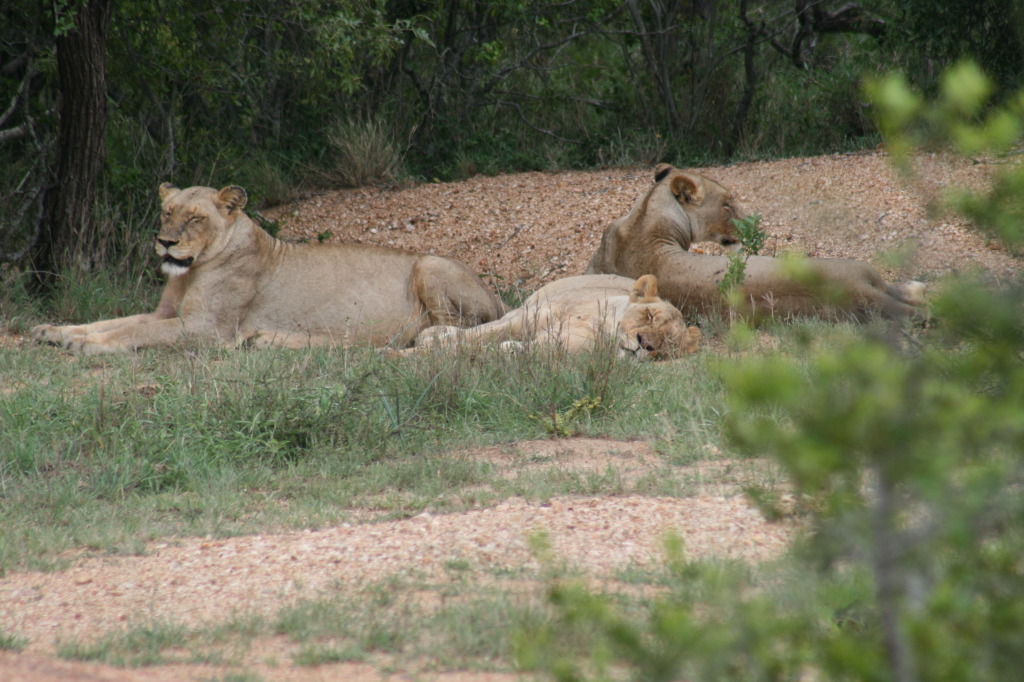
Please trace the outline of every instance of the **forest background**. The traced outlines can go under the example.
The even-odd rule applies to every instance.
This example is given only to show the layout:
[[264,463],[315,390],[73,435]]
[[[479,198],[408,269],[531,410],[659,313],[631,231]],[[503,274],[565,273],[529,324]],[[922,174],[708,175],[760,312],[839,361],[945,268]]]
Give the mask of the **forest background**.
[[686,167],[734,160],[823,153],[874,146],[880,141],[862,86],[863,75],[900,70],[924,93],[933,92],[943,69],[968,54],[992,77],[1000,94],[1013,91],[1024,75],[1024,12],[1014,0],[865,0],[855,3],[820,0],[561,0],[553,2],[458,0],[50,0],[11,0],[0,12],[0,259],[47,289],[66,267],[83,270],[144,260],[133,256],[155,222],[154,188],[161,182],[246,186],[258,207],[287,200],[309,186],[352,186],[372,182],[449,180],[484,173],[583,168],[671,161]]

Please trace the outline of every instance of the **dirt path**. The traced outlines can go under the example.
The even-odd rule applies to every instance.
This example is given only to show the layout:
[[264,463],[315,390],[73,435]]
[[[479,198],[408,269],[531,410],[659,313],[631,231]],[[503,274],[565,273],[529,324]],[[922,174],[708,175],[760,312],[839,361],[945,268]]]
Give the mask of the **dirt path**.
[[[768,524],[740,494],[744,476],[760,476],[758,469],[711,461],[672,472],[695,487],[692,498],[558,498],[543,507],[512,498],[493,508],[443,515],[424,514],[411,519],[264,536],[153,542],[145,556],[85,558],[63,572],[10,574],[0,579],[0,631],[19,633],[32,641],[23,654],[0,653],[0,680],[43,682],[67,679],[117,681],[210,679],[241,672],[235,666],[196,665],[125,669],[53,659],[58,638],[99,634],[154,615],[196,625],[240,610],[263,614],[326,588],[357,591],[364,582],[411,569],[444,581],[443,567],[455,560],[473,569],[536,569],[525,538],[532,529],[548,532],[556,552],[596,578],[607,578],[626,565],[639,566],[658,558],[666,530],[680,534],[691,557],[727,557],[753,562],[783,553],[796,531],[791,523]],[[493,277],[495,284],[531,289],[559,277],[583,272],[606,224],[626,212],[651,180],[651,169],[611,169],[586,173],[526,174],[406,188],[325,192],[265,213],[281,221],[283,237],[359,241],[455,256]],[[815,256],[860,258],[877,264],[890,276],[932,280],[941,275],[977,267],[1001,277],[1020,271],[1021,263],[953,217],[932,212],[928,206],[944,188],[984,185],[990,167],[930,156],[921,159],[924,180],[907,186],[894,177],[882,155],[868,153],[742,164],[703,171],[734,190],[750,211],[761,212],[769,234],[768,252],[799,251]],[[548,465],[583,471],[604,471],[610,466],[626,478],[664,469],[645,443],[576,439],[519,444],[459,455],[489,459],[501,472]],[[287,642],[261,641],[260,651],[241,671],[268,680],[382,680],[431,679],[459,682],[513,681],[518,676],[488,673],[382,673],[380,666],[364,663],[294,666]],[[917,249],[898,273],[877,260],[885,251],[912,245]]]

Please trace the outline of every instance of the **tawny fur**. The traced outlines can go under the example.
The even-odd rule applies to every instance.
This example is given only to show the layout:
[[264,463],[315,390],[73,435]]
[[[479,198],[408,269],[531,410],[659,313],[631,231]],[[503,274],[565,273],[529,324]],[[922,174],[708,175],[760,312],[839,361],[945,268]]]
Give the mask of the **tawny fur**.
[[[648,272],[658,276],[660,295],[689,315],[729,309],[718,287],[730,266],[728,257],[688,253],[690,245],[702,241],[714,241],[731,248],[737,246],[737,233],[731,219],[745,217],[742,208],[728,190],[708,178],[661,164],[656,168],[654,185],[640,198],[629,214],[610,223],[590,264],[588,273],[612,273],[634,278]],[[855,260],[807,258],[788,263],[783,259],[752,255],[747,261],[740,301],[734,312],[753,317],[773,316],[784,319],[807,316],[864,321],[876,315],[891,319],[924,318],[924,284],[913,281],[890,285],[869,265]]]
[[155,312],[79,325],[63,326],[41,325],[32,330],[33,338],[87,354],[107,353],[174,344],[186,338],[228,345],[301,347],[338,344],[409,345],[420,330],[432,325],[472,326],[496,319],[507,310],[468,267],[452,259],[365,245],[324,245],[290,244],[274,238],[253,223],[243,210],[248,196],[241,187],[231,186],[218,190],[206,187],[176,188],[166,183],[161,185],[162,213],[156,249],[168,279]]
[[471,328],[433,327],[424,330],[417,339],[417,349],[463,344],[510,343],[560,346],[570,352],[589,350],[604,342],[614,343],[620,355],[641,359],[673,357],[696,352],[701,334],[697,327],[687,327],[681,313],[675,306],[659,298],[657,279],[652,275],[644,275],[635,280],[615,275],[583,275],[563,279],[547,284],[528,298],[521,307],[508,313],[501,319]]

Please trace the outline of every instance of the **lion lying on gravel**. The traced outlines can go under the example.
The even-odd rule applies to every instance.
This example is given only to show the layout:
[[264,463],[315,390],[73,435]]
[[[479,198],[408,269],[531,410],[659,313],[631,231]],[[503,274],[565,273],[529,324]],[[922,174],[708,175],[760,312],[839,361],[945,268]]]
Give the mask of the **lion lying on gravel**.
[[159,191],[163,206],[156,248],[168,279],[155,312],[79,325],[65,326],[40,325],[31,331],[33,338],[86,354],[106,353],[173,344],[185,338],[213,341],[229,345],[299,347],[336,344],[409,345],[419,331],[431,325],[471,326],[494,320],[507,310],[468,267],[452,259],[365,245],[327,246],[285,243],[265,233],[243,211],[248,194],[235,185],[218,190],[206,187],[177,188],[164,182]]
[[[728,307],[718,287],[729,267],[728,257],[687,253],[694,242],[714,241],[730,249],[739,245],[732,219],[744,217],[742,208],[725,188],[710,179],[662,164],[655,169],[655,184],[636,204],[629,214],[612,222],[602,236],[602,241],[588,268],[588,273],[612,273],[632,277],[651,272],[657,276],[661,295],[686,313],[703,313]],[[746,276],[742,286],[742,307],[735,312],[754,317],[773,316],[785,319],[802,316],[817,316],[864,321],[877,314],[891,319],[924,318],[924,284],[912,281],[896,285],[887,284],[871,266],[855,260],[806,258],[788,267],[784,260],[752,255],[746,263]]]
[[652,275],[643,275],[636,280],[614,275],[583,275],[563,279],[547,284],[529,297],[521,307],[492,322],[466,329],[442,326],[430,327],[421,332],[412,351],[468,343],[498,342],[515,346],[522,344],[559,345],[571,353],[592,349],[602,342],[614,341],[619,355],[638,359],[671,357],[696,352],[701,332],[696,326],[687,328],[680,310],[658,297],[658,280]]

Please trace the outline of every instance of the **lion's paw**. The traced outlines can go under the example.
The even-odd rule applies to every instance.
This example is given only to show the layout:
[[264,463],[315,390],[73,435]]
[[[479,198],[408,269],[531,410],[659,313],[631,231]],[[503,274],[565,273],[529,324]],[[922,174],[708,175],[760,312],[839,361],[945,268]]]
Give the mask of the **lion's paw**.
[[512,339],[501,342],[499,346],[503,352],[511,354],[516,354],[525,350],[525,345],[520,341]]
[[84,338],[85,334],[81,331],[79,327],[71,326],[59,326],[47,324],[35,326],[30,332],[30,337],[39,342],[68,348],[70,343],[77,339]]
[[67,344],[67,348],[74,353],[86,356],[116,353],[124,349],[109,344],[100,342],[92,336],[82,336],[70,340]]
[[247,349],[266,349],[272,347],[273,343],[273,337],[258,331],[247,336],[238,336],[235,340],[234,346]]

